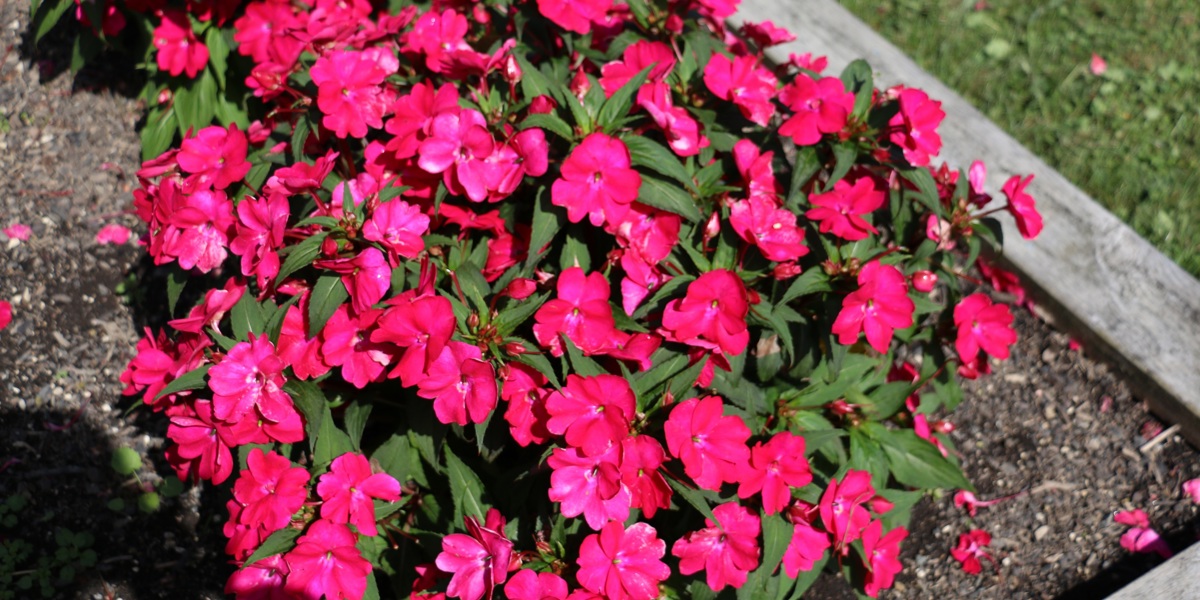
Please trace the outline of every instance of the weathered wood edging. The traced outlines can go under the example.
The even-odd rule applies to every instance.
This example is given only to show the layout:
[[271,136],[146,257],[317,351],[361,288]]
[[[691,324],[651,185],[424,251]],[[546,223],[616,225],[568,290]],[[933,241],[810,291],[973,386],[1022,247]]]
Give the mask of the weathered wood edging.
[[[882,88],[901,83],[925,90],[932,98],[940,100],[947,115],[940,128],[943,144],[942,159],[962,167],[979,158],[988,165],[988,189],[997,190],[1012,174],[1036,174],[1028,190],[1036,199],[1046,225],[1035,241],[1022,240],[1011,219],[1002,219],[1006,244],[1001,261],[1018,274],[1027,290],[1063,327],[1082,341],[1087,349],[1100,351],[1130,378],[1136,394],[1166,421],[1181,424],[1180,432],[1194,445],[1200,446],[1200,283],[990,120],[834,0],[744,0],[734,22],[771,20],[796,34],[797,41],[768,50],[769,59],[783,63],[792,52],[828,56],[830,73],[838,73],[852,60],[865,58],[876,72],[876,86]],[[1200,590],[1186,591],[1188,576],[1200,573],[1200,545],[1196,545],[1112,597],[1122,600],[1159,597],[1198,598]]]

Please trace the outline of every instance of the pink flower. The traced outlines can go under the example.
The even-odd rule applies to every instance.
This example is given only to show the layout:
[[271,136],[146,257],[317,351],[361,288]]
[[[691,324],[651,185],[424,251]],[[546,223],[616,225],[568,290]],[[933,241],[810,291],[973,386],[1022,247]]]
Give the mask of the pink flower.
[[318,58],[309,71],[313,82],[318,88],[317,106],[324,115],[322,123],[341,138],[351,137],[362,138],[366,136],[369,128],[379,129],[383,127],[382,119],[395,96],[383,85],[385,79],[399,69],[399,62],[391,52],[381,47],[373,47],[360,52],[356,51],[337,50]]
[[858,339],[859,333],[865,331],[868,343],[878,352],[887,353],[895,329],[909,328],[913,323],[914,302],[907,296],[907,280],[896,267],[873,261],[863,267],[858,276],[859,289],[847,296],[843,301],[843,306],[832,327],[832,333],[838,334],[838,342],[844,345],[854,344]]
[[30,227],[21,223],[14,223],[0,231],[5,234],[8,238],[23,241],[28,241],[32,232]]
[[483,526],[472,516],[464,517],[467,534],[451,534],[442,539],[443,550],[436,559],[436,566],[443,571],[453,574],[446,593],[448,597],[475,600],[485,597],[491,598],[494,587],[503,583],[507,579],[513,544],[504,534],[505,520],[496,509],[489,509]]
[[838,180],[831,191],[810,196],[810,202],[814,207],[806,212],[807,218],[820,222],[820,233],[830,233],[849,241],[856,241],[866,239],[870,233],[878,234],[878,230],[862,217],[882,207],[886,195],[876,188],[872,177],[861,177],[851,184],[845,180]]
[[314,522],[294,548],[283,557],[290,570],[286,580],[285,590],[306,600],[317,600],[323,596],[331,598],[361,599],[366,590],[367,578],[371,571],[371,565],[362,555],[356,546],[357,536],[345,525],[321,519]]
[[731,60],[720,52],[714,52],[706,66],[703,78],[708,89],[717,97],[734,103],[746,118],[759,125],[766,126],[775,109],[771,101],[776,93],[777,79],[770,71],[759,66],[757,58],[750,56],[742,56]]
[[623,443],[623,459],[621,465],[621,473],[622,481],[629,490],[631,498],[631,507],[640,509],[647,518],[652,518],[659,508],[669,509],[672,490],[659,470],[666,458],[665,453],[660,443],[652,437],[645,435],[637,435],[626,438]]
[[659,596],[658,584],[670,577],[670,569],[660,560],[665,553],[665,543],[657,538],[655,529],[646,523],[638,522],[626,528],[619,522],[607,523],[599,533],[590,535],[582,542],[579,553],[577,580],[587,591],[604,595],[610,600],[650,600]]
[[131,231],[127,228],[119,224],[111,223],[101,228],[97,233],[95,239],[98,244],[115,244],[119,245],[124,244],[128,241],[131,235]]
[[861,537],[864,529],[870,520],[870,515],[865,504],[875,496],[875,491],[872,485],[869,471],[851,470],[844,477],[840,483],[835,479],[831,479],[829,486],[821,498],[819,505],[819,512],[823,523],[832,536],[835,548],[844,554],[849,549],[849,544]]
[[392,107],[395,116],[387,121],[384,129],[394,137],[386,144],[386,149],[393,152],[400,159],[408,158],[416,155],[422,141],[427,138],[433,119],[439,115],[447,113],[455,113],[459,111],[457,90],[453,85],[445,84],[435,91],[431,82],[423,81],[413,86],[409,94],[399,98]]
[[577,448],[556,448],[546,462],[553,469],[548,497],[552,501],[561,503],[560,510],[564,517],[574,517],[583,514],[588,526],[597,531],[609,521],[624,521],[628,516],[631,505],[631,498],[628,488],[622,484],[620,469],[622,446],[614,445],[604,452],[588,458]]
[[778,129],[781,135],[790,136],[797,145],[806,146],[815,144],[820,141],[822,135],[840,132],[845,126],[849,116],[854,108],[855,98],[853,93],[847,92],[842,81],[834,77],[826,77],[816,81],[803,73],[796,75],[796,79],[780,93],[780,100],[795,113]]
[[317,492],[323,500],[320,513],[322,518],[333,522],[353,524],[361,534],[369,536],[377,535],[373,499],[396,503],[400,497],[400,485],[396,479],[385,473],[372,473],[372,468],[365,456],[355,453],[346,453],[332,460],[329,471],[320,477],[317,486]]
[[430,219],[418,207],[398,199],[392,199],[376,208],[363,226],[363,238],[383,244],[391,255],[415,259],[424,248],[423,235],[428,231]]
[[1005,208],[1012,214],[1020,232],[1024,239],[1034,239],[1043,230],[1043,219],[1037,209],[1034,198],[1025,192],[1025,188],[1033,181],[1035,175],[1031,174],[1024,178],[1014,174],[1003,186],[1002,190],[1008,199],[1008,203]]
[[1092,74],[1096,76],[1102,76],[1107,70],[1107,63],[1100,55],[1093,53],[1089,62],[1089,69]]
[[6,301],[0,301],[0,330],[4,329],[12,322],[12,306],[10,302]]
[[594,23],[601,23],[612,6],[612,0],[538,0],[538,9],[541,14],[564,29],[583,35],[589,34]]
[[648,67],[652,67],[646,78],[646,83],[662,83],[677,63],[671,47],[661,42],[641,40],[628,46],[624,51],[621,60],[605,64],[601,70],[600,84],[609,98],[621,87],[627,83],[636,75]]
[[775,200],[766,196],[761,195],[733,202],[730,206],[730,222],[736,233],[744,240],[758,247],[763,256],[769,260],[780,262],[793,261],[807,254],[808,250],[804,243],[804,235],[796,225],[796,215],[790,211],[780,207]]
[[228,422],[240,421],[256,409],[263,418],[277,423],[295,411],[291,398],[282,388],[284,381],[283,370],[286,366],[278,356],[267,336],[250,334],[251,342],[241,342],[234,346],[220,363],[213,365],[208,374],[209,378],[208,385],[213,393],[213,412],[216,418]]
[[988,532],[978,529],[974,529],[966,533],[960,534],[957,546],[950,551],[953,558],[960,562],[963,570],[969,574],[979,574],[982,570],[982,558],[994,562],[994,558],[987,552],[986,547],[991,543],[991,537]]
[[697,155],[702,148],[707,146],[710,142],[700,134],[700,126],[687,110],[674,104],[669,86],[664,83],[649,83],[639,93],[639,102],[663,132],[669,146],[678,156],[684,157]]
[[501,389],[501,396],[508,404],[504,417],[509,426],[512,437],[520,446],[524,447],[533,443],[544,444],[552,435],[547,426],[549,418],[545,403],[549,392],[543,388],[548,382],[544,375],[527,365],[513,361],[508,363],[507,376]]
[[367,247],[354,257],[324,260],[319,260],[314,263],[318,268],[327,269],[339,273],[349,295],[353,309],[360,313],[366,311],[383,299],[391,284],[391,268],[382,252],[374,247]]
[[224,593],[235,595],[236,600],[289,600],[293,597],[285,590],[285,581],[290,571],[282,555],[274,555],[237,569],[230,577],[224,589]]
[[534,335],[540,345],[550,350],[552,355],[559,356],[564,352],[559,335],[564,335],[586,354],[602,353],[611,343],[611,339],[615,333],[615,324],[612,308],[609,303],[610,285],[602,273],[596,272],[586,275],[580,267],[571,267],[561,272],[556,283],[557,297],[543,304],[534,315]]
[[411,32],[405,37],[406,43],[405,50],[425,54],[425,63],[427,68],[438,73],[446,72],[447,61],[453,54],[464,51],[472,51],[464,39],[471,25],[466,17],[449,8],[441,12],[434,9],[420,16],[415,23]]
[[761,529],[760,517],[733,501],[714,507],[713,513],[717,520],[716,524],[706,518],[707,528],[687,534],[673,545],[671,554],[680,558],[680,574],[689,575],[704,569],[706,573],[706,582],[712,590],[719,591],[728,585],[739,589],[745,582],[749,572],[758,566],[760,558],[758,539]]
[[1140,509],[1135,509],[1131,511],[1119,511],[1114,516],[1114,521],[1132,527],[1122,537],[1120,541],[1122,547],[1132,552],[1146,553],[1155,552],[1164,558],[1168,558],[1173,554],[1167,544],[1151,526],[1148,515]]
[[427,376],[418,383],[417,396],[434,400],[434,410],[439,421],[446,424],[454,423],[461,425],[484,422],[496,405],[498,395],[495,371],[491,364],[483,360],[481,351],[477,346],[452,340],[443,349],[438,358],[429,364]]
[[246,159],[248,143],[245,134],[233,123],[228,129],[216,126],[206,127],[183,140],[180,151],[175,157],[182,171],[192,174],[187,184],[188,189],[206,189],[210,187],[219,190],[224,190],[232,184],[241,180],[250,171],[251,165]]
[[566,442],[573,447],[581,449],[586,456],[594,456],[606,451],[612,444],[619,444],[629,433],[630,423],[635,416],[636,400],[629,384],[623,377],[612,375],[582,376],[568,374],[566,384],[561,391],[551,392],[544,403],[550,416],[546,426],[552,434],[565,435]]
[[877,597],[880,590],[891,587],[897,574],[903,569],[898,556],[900,551],[899,544],[908,536],[908,531],[902,526],[889,531],[886,535],[882,535],[883,523],[877,520],[871,522],[864,530],[862,539],[869,570],[864,577],[864,592],[871,597]]
[[[1200,478],[1187,481],[1182,484],[1182,489],[1184,494],[1189,495],[1194,504],[1200,504]],[[2,329],[3,325],[0,325],[0,329]]]
[[187,480],[194,476],[204,480],[210,480],[215,484],[223,483],[232,473],[235,464],[229,444],[222,439],[215,421],[211,403],[207,401],[196,401],[192,407],[181,404],[167,410],[170,420],[166,436],[176,445],[167,449],[167,458],[181,479]]
[[1002,360],[1009,357],[1009,349],[1017,340],[1017,334],[1011,327],[1013,317],[1007,305],[995,304],[984,293],[976,293],[964,298],[954,309],[954,321],[958,329],[955,348],[964,364],[974,362],[980,351]]
[[209,58],[209,52],[206,46],[198,40],[193,31],[187,13],[181,10],[170,9],[161,11],[162,22],[153,32],[153,43],[157,50],[156,60],[159,69],[177,77],[186,71],[188,78],[195,78],[205,67]]
[[901,147],[905,158],[913,167],[927,166],[930,162],[930,158],[940,151],[942,143],[937,129],[945,115],[940,102],[931,100],[925,92],[915,89],[905,89],[899,92],[900,111],[889,122],[892,132],[889,137],[891,141]]
[[390,343],[370,341],[370,335],[382,311],[377,308],[352,316],[348,306],[344,304],[337,307],[319,335],[325,363],[332,367],[340,366],[343,379],[361,390],[369,383],[382,380],[384,372],[399,349]]
[[745,444],[750,435],[750,431],[741,418],[734,415],[722,416],[723,402],[719,396],[709,396],[685,401],[673,407],[664,428],[669,452],[683,461],[686,474],[694,480],[699,487],[717,491],[723,482],[735,482],[740,479],[750,458],[750,451]]
[[734,146],[732,151],[738,171],[742,177],[747,197],[751,199],[761,197],[777,202],[783,190],[775,176],[772,165],[773,151],[762,153],[756,143],[747,140],[739,140]]
[[480,112],[469,109],[462,109],[456,112],[445,112],[434,117],[430,125],[429,135],[419,146],[419,167],[430,173],[441,173],[445,183],[452,192],[467,195],[472,201],[479,202],[487,198],[489,188],[487,179],[489,166],[486,161],[496,150],[496,143],[487,127],[487,121]]
[[280,262],[278,252],[283,246],[285,228],[290,214],[288,201],[284,195],[273,195],[268,199],[244,198],[236,208],[238,219],[236,226],[237,237],[230,243],[230,251],[241,257],[241,268],[243,275],[258,277],[259,287],[264,287],[268,280],[274,279],[279,272]]
[[569,222],[577,223],[587,215],[593,225],[600,226],[606,222],[617,222],[628,210],[631,203],[637,198],[641,183],[640,173],[630,168],[631,160],[627,147],[619,139],[600,133],[593,133],[588,136],[576,147],[562,164],[561,177],[552,184],[552,204],[567,208]]
[[730,270],[719,269],[705,273],[689,284],[685,298],[671,301],[663,312],[662,325],[677,341],[694,345],[699,341],[711,343],[727,355],[737,355],[744,351],[749,342],[749,335],[746,318],[749,311],[749,299],[742,280]]
[[429,365],[442,354],[456,327],[456,322],[450,302],[445,298],[435,294],[417,296],[411,289],[390,300],[388,308],[379,320],[377,329],[371,333],[371,342],[390,342],[406,349],[397,366],[389,373],[387,377],[399,377],[404,387],[416,386],[424,376]]
[[778,26],[769,20],[760,23],[744,22],[741,28],[743,34],[751,40],[760,50],[769,47],[796,40],[796,36],[786,29]]
[[794,522],[792,537],[783,557],[784,570],[788,577],[795,578],[802,572],[810,571],[821,558],[831,545],[829,534],[814,528],[810,523],[803,521]]
[[247,469],[240,472],[233,490],[234,500],[243,507],[238,520],[242,523],[261,528],[264,536],[284,527],[291,521],[292,515],[302,508],[308,494],[309,471],[303,467],[295,466],[285,457],[275,452],[265,452],[260,448],[253,448],[247,458]]
[[556,574],[548,572],[538,572],[528,568],[519,570],[508,582],[504,587],[505,596],[511,600],[566,600],[568,595],[568,587],[566,581]]
[[223,192],[202,190],[185,196],[182,205],[169,216],[169,226],[163,234],[163,246],[164,260],[158,264],[169,261],[169,257],[175,257],[184,269],[196,268],[205,274],[218,267],[228,255],[227,248],[229,240],[234,231],[233,204]]
[[812,481],[811,471],[808,463],[804,456],[805,446],[804,438],[784,431],[775,435],[765,444],[757,443],[751,451],[750,469],[745,472],[738,489],[739,498],[745,499],[761,492],[764,514],[772,515],[782,511],[792,501],[791,488],[801,488]]

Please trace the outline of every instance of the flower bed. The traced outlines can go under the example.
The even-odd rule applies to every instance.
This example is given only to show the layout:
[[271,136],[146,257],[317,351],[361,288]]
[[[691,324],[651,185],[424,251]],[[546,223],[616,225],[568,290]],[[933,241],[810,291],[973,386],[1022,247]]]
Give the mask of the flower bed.
[[[802,591],[822,568],[842,571],[872,596],[891,583],[910,505],[928,488],[970,488],[950,456],[943,415],[960,401],[954,374],[977,377],[1015,341],[1009,309],[957,285],[994,229],[982,213],[982,164],[963,174],[928,166],[938,147],[939,104],[917,89],[875,90],[865,63],[830,78],[810,56],[773,70],[761,63],[761,50],[787,36],[768,24],[743,28],[738,39],[722,26],[733,6],[698,3],[686,20],[652,4],[587,13],[574,4],[474,6],[472,20],[454,10],[376,12],[353,4],[300,8],[253,3],[241,12],[202,14],[189,30],[172,11],[135,19],[156,31],[147,150],[183,131],[181,145],[143,164],[136,200],[154,262],[172,267],[171,309],[185,290],[200,300],[182,317],[144,340],[122,380],[170,420],[168,458],[182,479],[234,480],[226,551],[241,565],[227,589],[246,596],[273,587],[300,595],[377,595],[382,572],[395,587],[475,599],[501,588],[513,599],[535,588],[613,597],[653,597],[663,588],[699,596],[731,586],[746,596]],[[1036,235],[1041,222],[1019,176],[1002,188],[1024,235]],[[211,50],[231,40],[252,65],[246,82],[255,99],[237,98],[236,57]],[[152,88],[182,75],[193,79],[167,93]]]

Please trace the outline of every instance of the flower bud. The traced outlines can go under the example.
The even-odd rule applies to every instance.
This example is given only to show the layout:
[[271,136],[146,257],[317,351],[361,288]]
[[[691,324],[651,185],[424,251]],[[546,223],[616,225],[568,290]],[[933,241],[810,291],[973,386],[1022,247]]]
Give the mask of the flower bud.
[[932,424],[931,428],[934,432],[946,434],[953,432],[956,428],[952,422],[943,420],[938,420]]
[[528,352],[523,344],[519,342],[508,342],[503,347],[504,351],[511,356],[520,356]]
[[484,24],[490,23],[491,19],[490,14],[483,3],[478,3],[474,5],[472,12],[472,17],[477,23]]
[[895,505],[882,496],[876,496],[869,501],[872,512],[878,515],[884,514],[890,511]]
[[537,282],[531,279],[525,278],[516,278],[506,287],[503,293],[517,300],[523,300],[537,291]]
[[582,102],[584,98],[590,89],[591,83],[586,74],[582,69],[577,69],[568,86],[570,91]]
[[511,53],[505,57],[503,68],[503,74],[505,81],[511,84],[515,84],[519,82],[523,75],[522,69],[516,59]]
[[938,275],[928,270],[921,270],[913,273],[911,279],[913,288],[919,292],[924,293],[928,293],[932,291],[938,282]]
[[480,323],[480,319],[477,313],[471,313],[467,319],[467,324],[469,328],[474,329],[478,327]]
[[676,14],[672,14],[667,17],[665,24],[666,30],[674,34],[680,34],[683,32],[684,24],[682,17]]
[[714,211],[707,223],[706,222],[704,233],[704,242],[706,243],[720,234],[720,225],[719,212]]
[[157,97],[157,101],[159,105],[167,105],[171,102],[173,98],[173,94],[171,90],[165,88],[159,92]]
[[772,273],[773,277],[778,280],[784,280],[789,279],[798,275],[802,272],[802,268],[794,262],[787,262],[783,263],[780,263],[775,266]]
[[322,241],[321,250],[322,255],[329,258],[333,258],[337,256],[338,250],[338,241],[330,237],[327,237]]
[[550,97],[545,95],[539,95],[532,100],[528,111],[532,114],[548,114],[553,112],[557,106],[557,102]]

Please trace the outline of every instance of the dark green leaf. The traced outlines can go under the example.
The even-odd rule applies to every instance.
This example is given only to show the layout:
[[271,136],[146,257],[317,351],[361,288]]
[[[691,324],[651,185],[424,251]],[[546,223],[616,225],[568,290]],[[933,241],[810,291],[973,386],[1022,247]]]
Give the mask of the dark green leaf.
[[713,513],[710,505],[702,492],[691,488],[671,477],[665,477],[668,483],[684,500],[698,511],[705,517],[715,523],[719,522]]
[[820,560],[813,564],[813,568],[808,571],[801,572],[796,579],[796,582],[789,600],[798,600],[810,589],[822,572],[829,558],[829,553],[827,550]]
[[536,127],[550,132],[569,142],[574,140],[574,133],[569,125],[559,117],[552,113],[545,114],[532,114],[526,117],[521,123],[522,130],[528,129]]
[[828,275],[819,268],[810,268],[795,279],[780,299],[779,304],[785,304],[794,299],[808,294],[831,291]]
[[483,523],[486,513],[486,507],[482,501],[484,487],[479,477],[454,454],[449,447],[445,446],[444,451],[447,473],[449,479],[455,510],[455,524],[463,523],[464,516],[471,516]]
[[903,178],[917,187],[916,197],[924,206],[940,217],[945,217],[945,212],[940,201],[936,183],[927,168],[901,169],[897,171]]
[[861,58],[850,63],[842,72],[841,78],[847,90],[855,94],[854,116],[860,120],[865,118],[870,107],[874,91],[873,73],[868,63]]
[[177,263],[171,263],[168,268],[167,281],[168,310],[170,315],[174,315],[179,298],[189,278],[188,273],[183,270]]
[[345,411],[344,418],[346,430],[354,449],[361,452],[361,442],[362,436],[367,424],[368,418],[372,410],[372,406],[368,404],[362,404],[355,402],[349,405]]
[[315,466],[320,467],[328,464],[338,457],[342,455],[353,451],[352,443],[348,435],[336,426],[329,409],[327,405],[323,409],[323,415],[313,451],[313,462]]
[[638,198],[640,202],[659,209],[679,215],[693,222],[700,222],[703,217],[691,195],[676,185],[647,175],[643,175]]
[[802,190],[804,185],[809,182],[821,167],[821,162],[817,154],[816,147],[810,146],[798,150],[786,202],[787,207],[795,212],[800,212],[804,194]]
[[142,461],[140,456],[134,449],[127,447],[119,447],[114,450],[110,461],[110,465],[113,470],[120,475],[125,476],[130,476],[142,467]]
[[858,154],[858,148],[852,144],[846,143],[835,145],[833,148],[835,160],[833,169],[825,185],[825,191],[833,189],[836,182],[842,179],[857,162]]
[[292,398],[295,405],[304,416],[306,433],[309,443],[310,451],[315,451],[317,438],[322,427],[326,412],[326,398],[318,385],[312,382],[295,379],[285,382],[284,389]]
[[699,194],[699,190],[692,178],[675,154],[660,144],[646,137],[637,135],[629,135],[622,138],[630,152],[633,165],[648,168],[660,174],[673,179],[688,188],[692,193]]
[[966,479],[960,469],[943,457],[933,444],[920,438],[911,430],[892,431],[876,424],[872,424],[871,432],[885,451],[891,471],[896,480],[905,485],[926,489],[940,488],[973,490],[971,483]]
[[555,370],[545,355],[541,354],[540,348],[525,340],[518,338],[510,338],[511,340],[520,342],[526,350],[525,353],[517,357],[517,361],[532,367],[547,378],[556,389],[561,388],[561,384],[558,379]]
[[[35,10],[31,25],[35,32],[34,43],[38,43],[58,22],[67,11],[76,5],[70,0],[42,0]],[[78,36],[91,35],[81,31]]]
[[568,228],[565,242],[560,257],[560,268],[564,270],[578,266],[585,272],[590,271],[591,263],[590,249],[584,239],[587,230],[580,224],[575,224]]
[[75,73],[82,69],[85,64],[97,56],[102,49],[103,45],[101,41],[94,35],[90,33],[81,33],[75,37],[70,60],[70,70]]
[[783,556],[791,540],[793,533],[793,525],[779,515],[770,515],[762,514],[761,519],[763,538],[763,559],[759,567],[750,574],[745,585],[738,590],[738,598],[742,600],[753,600],[768,597],[767,586],[769,580],[779,567]]
[[323,329],[326,323],[339,306],[343,304],[349,297],[348,293],[339,274],[328,273],[320,276],[313,288],[309,303],[309,334],[314,335]]
[[654,366],[647,371],[639,373],[630,379],[630,383],[636,395],[640,397],[646,394],[655,388],[665,383],[678,373],[686,368],[688,364],[688,356],[678,353],[661,349],[650,359]]
[[301,532],[290,527],[286,527],[276,531],[266,538],[255,552],[248,557],[242,567],[243,568],[256,562],[259,560],[284,553],[289,551],[295,547],[295,543]]
[[393,435],[372,454],[372,459],[378,461],[382,469],[402,483],[411,479],[424,487],[428,487],[429,483],[422,468],[420,457],[407,436]]
[[173,108],[164,111],[156,107],[148,113],[146,123],[141,132],[142,152],[143,161],[149,160],[158,157],[170,147],[175,138],[177,127],[177,118]]
[[261,305],[256,301],[253,294],[245,292],[232,308],[230,312],[231,327],[235,338],[241,341],[248,341],[250,333],[263,334],[266,319]]
[[550,296],[550,292],[544,292],[516,302],[498,314],[495,320],[495,325],[500,336],[506,336],[514,331],[539,309]]
[[891,417],[903,406],[906,399],[916,390],[918,386],[910,383],[902,382],[890,382],[876,388],[869,394],[858,400],[864,405],[867,416],[877,421]]
[[546,192],[546,186],[540,186],[537,192],[534,208],[527,266],[535,265],[542,255],[543,251],[561,229],[566,221],[565,213],[563,209],[553,206]]
[[220,27],[210,27],[205,37],[205,43],[209,52],[209,61],[216,76],[217,88],[225,89],[226,75],[228,66],[227,61],[230,49],[224,34],[226,30]]
[[206,385],[205,378],[212,365],[207,364],[188,372],[173,380],[156,395],[155,400],[160,399],[168,395],[188,390],[203,389]]
[[304,159],[305,155],[304,148],[311,131],[311,126],[307,113],[303,113],[297,118],[291,138],[291,152],[293,163],[301,163]]
[[607,374],[609,373],[602,367],[594,360],[584,355],[582,351],[565,336],[561,336],[561,343],[565,347],[570,358],[572,369],[574,373],[584,376],[591,376]]
[[176,90],[173,106],[178,120],[178,129],[182,137],[186,136],[189,130],[197,131],[211,124],[215,115],[215,98],[217,94],[217,86],[214,77],[209,69],[205,69],[198,76]]
[[319,254],[324,239],[328,236],[328,232],[323,231],[313,235],[290,247],[276,278],[276,284],[281,283],[288,277],[300,269],[311,264]]

